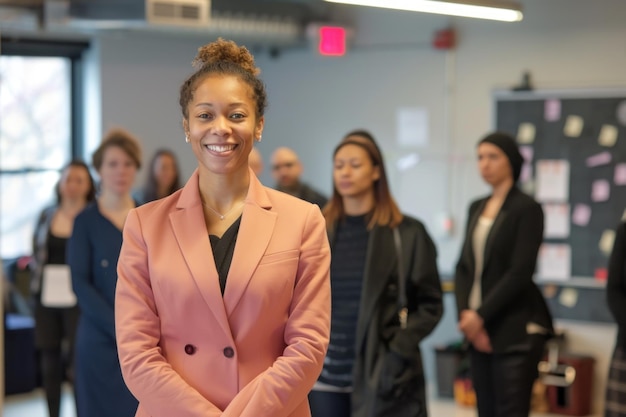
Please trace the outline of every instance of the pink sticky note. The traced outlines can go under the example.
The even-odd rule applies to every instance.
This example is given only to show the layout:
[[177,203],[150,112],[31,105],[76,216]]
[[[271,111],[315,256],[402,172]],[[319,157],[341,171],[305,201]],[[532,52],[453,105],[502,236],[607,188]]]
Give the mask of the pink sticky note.
[[532,164],[534,153],[533,147],[529,146],[519,146],[519,150],[523,157],[524,161],[521,172],[520,177],[520,183],[526,183],[532,179],[533,170],[532,168]]
[[626,163],[619,163],[615,165],[614,177],[614,181],[616,185],[626,185]]
[[545,101],[544,106],[544,116],[546,121],[558,121],[561,116],[561,101],[557,99],[550,99]]
[[525,164],[526,163],[531,163],[533,160],[534,152],[533,147],[529,146],[519,146],[519,150],[524,159]]
[[592,201],[597,202],[601,202],[609,200],[610,190],[610,186],[609,181],[602,179],[601,180],[597,180],[592,183],[592,190],[591,197]]
[[521,170],[520,175],[519,181],[522,183],[526,183],[529,182],[532,178],[533,170],[532,168],[532,164],[526,163],[524,163]]
[[605,151],[589,157],[586,159],[586,163],[588,167],[594,167],[607,164],[611,162],[612,158],[611,153],[607,151]]
[[572,212],[572,222],[579,226],[586,226],[590,219],[591,213],[591,209],[588,205],[584,204],[576,204]]

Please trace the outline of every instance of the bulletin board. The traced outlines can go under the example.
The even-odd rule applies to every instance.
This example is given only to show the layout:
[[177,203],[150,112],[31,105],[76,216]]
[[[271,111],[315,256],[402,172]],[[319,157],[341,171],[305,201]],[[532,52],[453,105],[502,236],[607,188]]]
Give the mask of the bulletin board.
[[606,269],[614,238],[614,231],[625,211],[626,205],[626,89],[617,90],[522,92],[496,93],[495,98],[496,128],[515,135],[526,160],[520,183],[522,188],[541,202],[544,208],[546,234],[538,263],[538,273],[543,280],[568,282],[572,277],[602,282],[606,275]]

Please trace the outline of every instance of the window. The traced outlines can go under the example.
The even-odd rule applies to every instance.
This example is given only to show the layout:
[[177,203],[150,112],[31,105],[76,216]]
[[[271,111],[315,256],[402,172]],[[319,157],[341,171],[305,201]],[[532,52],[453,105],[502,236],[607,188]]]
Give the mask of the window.
[[79,114],[72,109],[77,109],[81,54],[87,45],[82,44],[28,41],[21,40],[13,42],[3,40],[0,65],[0,258],[7,260],[30,254],[32,250],[32,236],[37,217],[43,208],[54,201],[54,188],[60,174],[60,169],[75,156],[79,154],[80,145],[73,134],[80,121]]

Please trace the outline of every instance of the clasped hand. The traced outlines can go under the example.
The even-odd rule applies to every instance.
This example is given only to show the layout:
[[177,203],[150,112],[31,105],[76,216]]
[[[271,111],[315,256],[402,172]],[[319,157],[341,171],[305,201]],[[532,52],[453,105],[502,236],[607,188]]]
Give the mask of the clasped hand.
[[490,339],[484,327],[484,321],[476,311],[472,310],[463,310],[461,313],[458,328],[472,344],[476,350],[485,353],[491,353],[492,349]]

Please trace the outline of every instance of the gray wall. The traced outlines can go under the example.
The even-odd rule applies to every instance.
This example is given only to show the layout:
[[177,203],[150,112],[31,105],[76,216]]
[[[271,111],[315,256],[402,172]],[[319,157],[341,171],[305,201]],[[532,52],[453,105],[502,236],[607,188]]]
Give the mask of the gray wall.
[[[318,57],[313,49],[287,50],[276,60],[262,53],[256,56],[268,89],[270,105],[263,140],[259,147],[266,160],[266,170],[261,179],[270,186],[267,159],[274,148],[281,145],[292,146],[302,157],[307,181],[328,194],[331,189],[331,153],[334,146],[347,130],[359,127],[370,129],[379,140],[385,154],[393,191],[403,210],[422,219],[433,234],[439,250],[439,262],[442,273],[451,273],[459,250],[467,206],[470,200],[488,191],[476,173],[473,154],[476,141],[493,126],[492,95],[494,91],[509,88],[518,83],[524,70],[531,71],[536,89],[626,87],[626,24],[626,2],[619,0],[524,0],[525,20],[514,24],[475,20],[451,19],[442,17],[371,9],[340,8],[337,18],[353,24],[356,29],[352,48],[344,58]],[[90,59],[99,80],[101,120],[93,122],[87,129],[87,140],[95,145],[101,130],[114,126],[124,126],[142,138],[147,157],[159,146],[169,146],[179,154],[186,178],[196,165],[193,155],[184,142],[177,99],[178,87],[191,70],[190,62],[198,46],[211,39],[128,32],[100,36]],[[598,326],[583,323],[559,322],[572,336],[572,349],[597,356],[595,392],[596,409],[601,408],[606,368],[614,337],[614,325]],[[396,110],[402,107],[425,107],[429,115],[430,134],[428,147],[412,149],[397,145]],[[453,303],[447,301],[446,317],[435,333],[423,346],[428,352],[434,344],[447,342],[456,338]],[[458,47],[450,52],[434,50],[430,45],[434,30],[453,25],[458,32]],[[451,215],[456,225],[453,236],[440,235],[436,220],[442,212]],[[420,163],[404,172],[396,168],[397,159],[409,152],[419,153]],[[425,358],[429,377],[433,375],[432,355]]]
[[[439,249],[441,270],[450,273],[457,254],[468,201],[487,191],[475,171],[473,149],[477,139],[492,127],[492,92],[517,85],[523,71],[530,70],[537,88],[613,87],[626,85],[626,53],[623,43],[626,27],[619,19],[626,14],[626,3],[619,0],[602,0],[591,2],[584,0],[526,0],[525,21],[512,24],[475,20],[451,19],[438,16],[344,7],[344,18],[356,27],[352,48],[344,58],[320,58],[313,49],[287,50],[276,60],[264,53],[258,54],[257,60],[268,88],[270,106],[267,113],[264,139],[259,148],[266,161],[274,148],[281,145],[291,146],[301,155],[305,168],[305,179],[326,193],[331,191],[331,152],[338,139],[351,128],[362,127],[371,130],[380,142],[385,153],[393,190],[404,211],[422,218],[435,236]],[[96,143],[100,132],[94,130],[123,125],[143,139],[146,158],[159,146],[171,146],[181,157],[186,178],[195,167],[195,159],[184,143],[177,97],[179,84],[191,71],[190,63],[198,46],[211,39],[131,32],[98,37],[92,60],[99,62],[101,123],[91,123],[88,137]],[[396,110],[402,107],[425,107],[429,113],[430,147],[407,150],[397,145]],[[458,31],[458,48],[451,52],[434,50],[430,45],[434,31],[452,24]],[[448,212],[456,223],[456,232],[450,237],[440,235],[436,218]],[[407,171],[398,171],[396,161],[407,152],[419,153],[420,163]],[[262,178],[268,185],[272,184],[267,165]],[[142,171],[138,183],[146,176]]]

